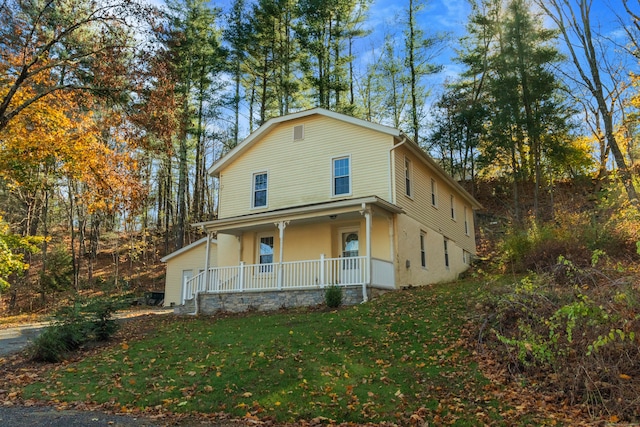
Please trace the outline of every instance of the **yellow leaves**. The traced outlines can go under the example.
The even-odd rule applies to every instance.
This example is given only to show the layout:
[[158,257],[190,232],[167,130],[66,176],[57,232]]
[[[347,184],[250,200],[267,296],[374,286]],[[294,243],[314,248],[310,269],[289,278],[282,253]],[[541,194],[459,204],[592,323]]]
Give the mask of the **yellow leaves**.
[[121,345],[122,350],[126,350],[125,351],[129,349],[129,346],[127,342],[123,342]]
[[621,374],[620,373],[619,378],[625,380],[630,380],[632,377],[626,374]]

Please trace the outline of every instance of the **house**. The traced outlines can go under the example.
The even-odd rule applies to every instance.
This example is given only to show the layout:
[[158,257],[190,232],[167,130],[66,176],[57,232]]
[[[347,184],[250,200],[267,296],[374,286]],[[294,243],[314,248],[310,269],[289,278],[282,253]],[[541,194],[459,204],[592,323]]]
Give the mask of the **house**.
[[[177,306],[182,305],[193,296],[185,294],[186,288],[182,285],[204,271],[205,260],[206,256],[209,259],[209,266],[215,266],[217,259],[217,241],[212,238],[207,246],[208,238],[204,237],[160,259],[166,264],[164,306]],[[208,257],[207,256],[207,249],[209,252]]]
[[[342,286],[345,304],[365,301],[377,292],[452,280],[467,269],[475,253],[474,210],[482,206],[400,130],[318,108],[271,119],[211,166],[209,173],[219,180],[218,215],[216,220],[195,224],[217,241],[216,257],[209,259],[203,253],[196,273],[189,279],[187,273],[167,273],[167,288],[181,285],[181,311],[213,313],[218,310],[271,309],[324,302],[324,287],[334,285]],[[167,296],[166,302],[178,301]]]

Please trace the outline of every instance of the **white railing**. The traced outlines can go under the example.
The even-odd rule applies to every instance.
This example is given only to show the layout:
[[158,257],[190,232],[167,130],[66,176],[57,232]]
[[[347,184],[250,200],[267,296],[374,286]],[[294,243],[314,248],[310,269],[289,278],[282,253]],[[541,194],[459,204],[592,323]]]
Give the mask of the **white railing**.
[[208,287],[204,271],[185,282],[183,296],[184,300],[193,298],[196,292],[218,293],[252,291],[259,291],[312,288],[334,285],[342,286],[353,285],[363,285],[368,282],[367,257],[327,258],[322,257],[318,260],[310,260],[265,264],[246,264],[242,263],[238,266],[209,268]]

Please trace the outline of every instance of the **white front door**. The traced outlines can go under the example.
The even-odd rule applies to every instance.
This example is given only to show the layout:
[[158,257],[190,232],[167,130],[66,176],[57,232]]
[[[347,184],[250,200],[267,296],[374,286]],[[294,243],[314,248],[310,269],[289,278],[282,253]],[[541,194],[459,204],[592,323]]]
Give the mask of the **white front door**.
[[341,255],[343,259],[341,262],[341,284],[358,283],[360,280],[360,272],[359,259],[349,259],[359,256],[359,239],[358,230],[345,230],[341,232]]
[[183,270],[182,275],[182,282],[181,301],[180,305],[184,304],[184,303],[186,299],[190,299],[192,296],[186,294],[190,291],[187,288],[187,281],[191,279],[193,276],[193,270]]

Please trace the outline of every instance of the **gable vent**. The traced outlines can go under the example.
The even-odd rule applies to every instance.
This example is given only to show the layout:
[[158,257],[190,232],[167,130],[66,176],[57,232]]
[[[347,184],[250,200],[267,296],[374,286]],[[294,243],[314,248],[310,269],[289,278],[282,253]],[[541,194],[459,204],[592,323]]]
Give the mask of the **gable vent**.
[[293,133],[293,137],[294,141],[300,141],[304,139],[304,126],[302,125],[296,125],[298,126],[294,126]]

